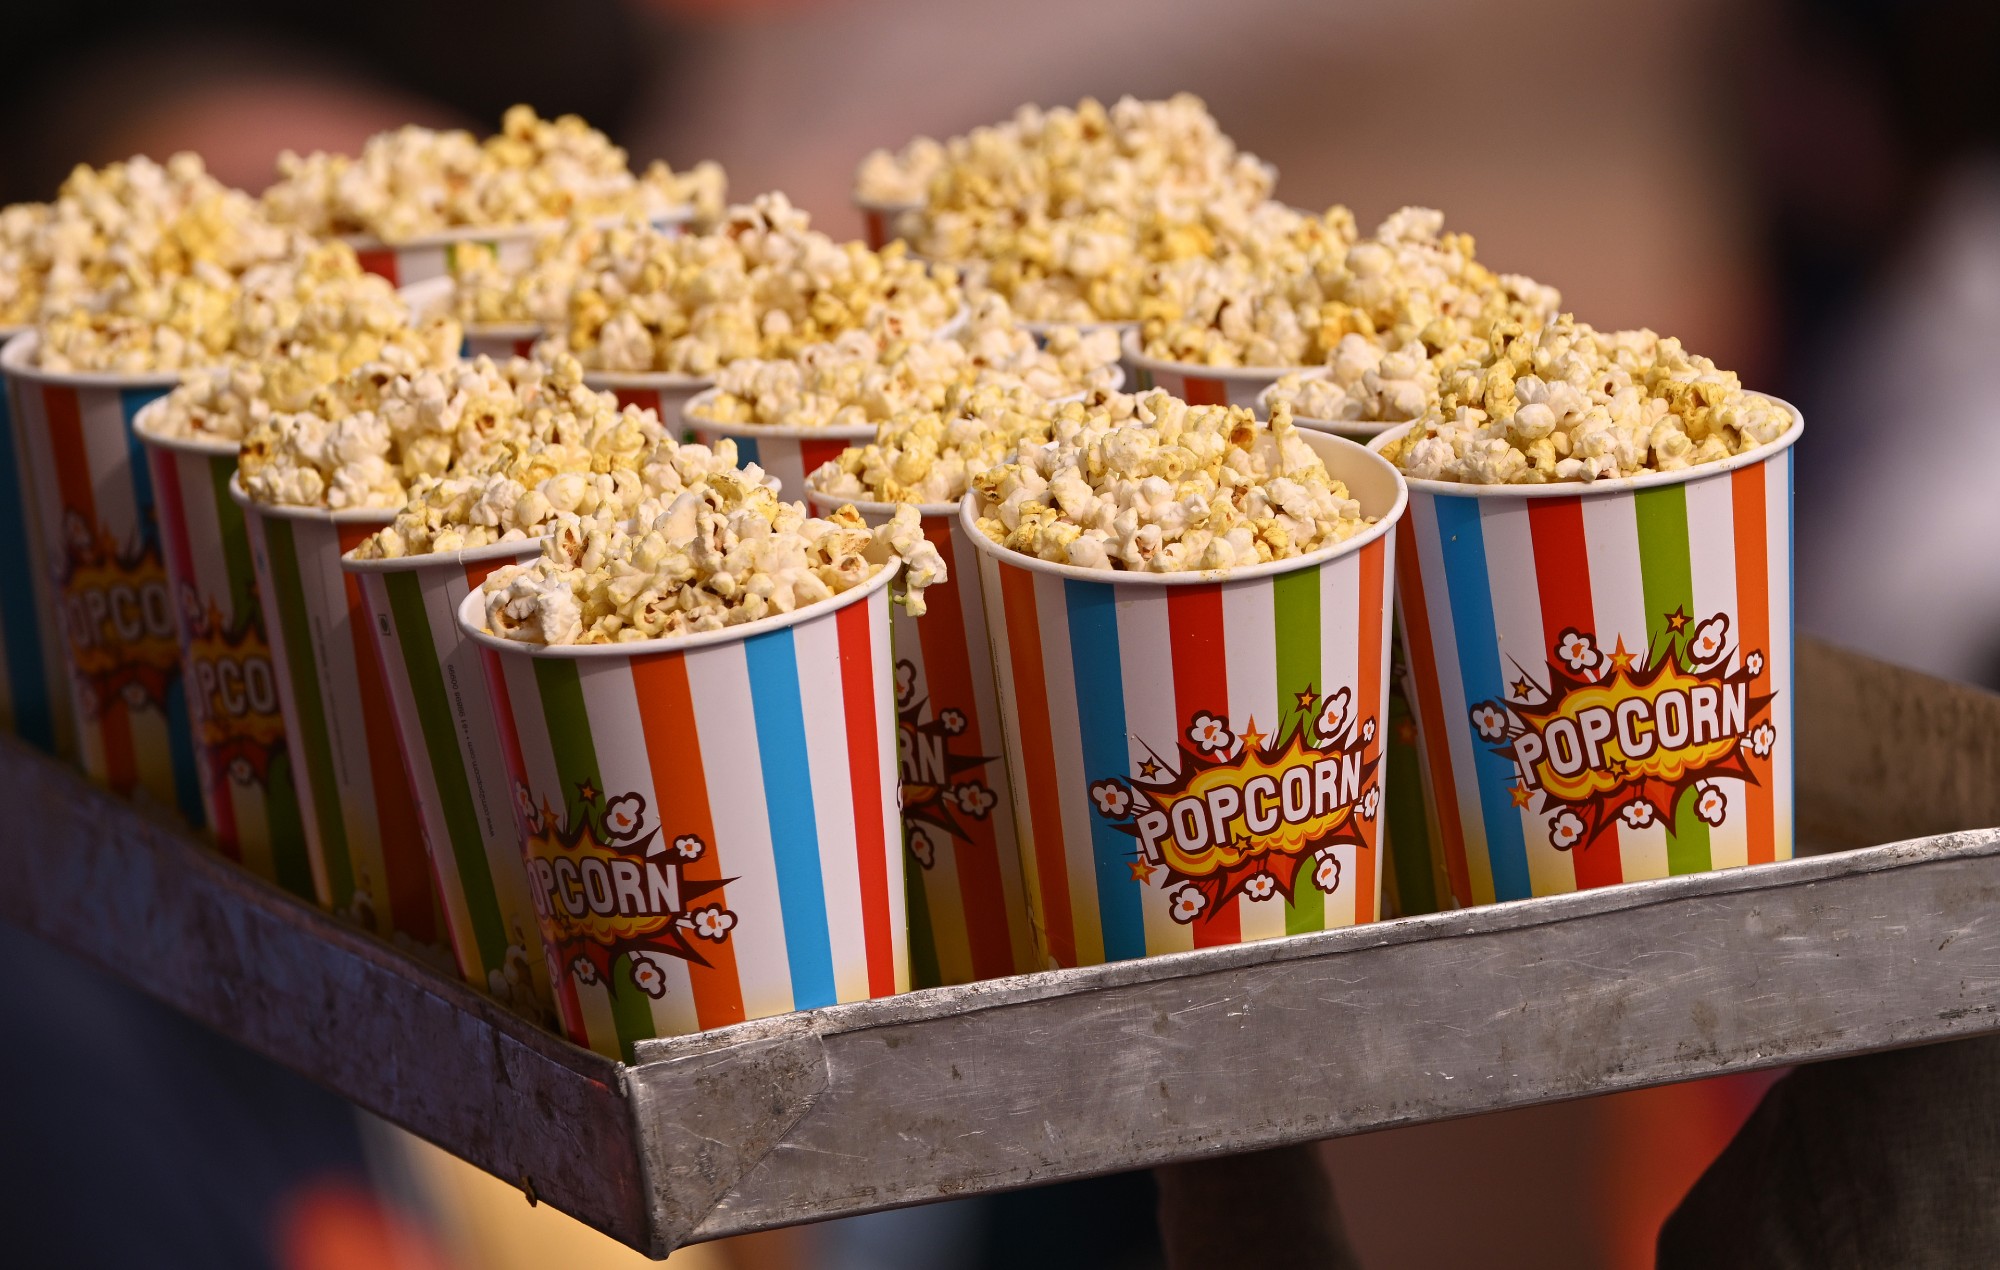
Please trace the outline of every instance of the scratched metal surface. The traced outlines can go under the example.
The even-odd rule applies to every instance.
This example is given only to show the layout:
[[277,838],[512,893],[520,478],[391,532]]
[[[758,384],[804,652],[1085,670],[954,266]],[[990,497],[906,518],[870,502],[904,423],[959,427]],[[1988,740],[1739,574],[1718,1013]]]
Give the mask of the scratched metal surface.
[[27,928],[243,1043],[630,1244],[648,1245],[650,1224],[620,1065],[569,1045],[389,947],[243,873],[184,833],[98,790],[67,767],[0,736],[0,805],[15,809],[0,837],[0,918]]
[[623,1068],[541,1033],[458,984],[256,881],[45,759],[0,739],[0,798],[37,812],[0,834],[0,917],[27,926],[200,1019],[656,1257],[688,1241],[903,1204],[1763,1066],[2000,1030],[1999,830],[2000,820],[2000,699],[1808,643],[1800,647],[1800,835],[1820,849],[1899,843],[1792,862],[845,1006],[642,1046],[639,1065]]

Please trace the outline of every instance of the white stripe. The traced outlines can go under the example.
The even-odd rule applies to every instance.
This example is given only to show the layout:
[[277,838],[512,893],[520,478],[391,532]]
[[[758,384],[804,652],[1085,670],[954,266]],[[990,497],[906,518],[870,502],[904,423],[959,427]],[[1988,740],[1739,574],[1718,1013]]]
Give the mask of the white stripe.
[[[1472,748],[1474,741],[1459,665],[1435,497],[1412,490],[1406,514],[1413,521],[1438,683],[1438,706],[1450,758],[1473,904],[1495,902],[1492,866],[1478,795],[1478,776]],[[1440,807],[1440,815],[1451,814]]]
[[[1321,566],[1319,582],[1320,633],[1318,699],[1309,723],[1315,727],[1327,697],[1346,690],[1347,718],[1365,718],[1373,703],[1360,701],[1360,595],[1361,571],[1358,553],[1350,553]],[[1358,876],[1358,853],[1350,845],[1335,848],[1342,869],[1335,891],[1323,895],[1322,930],[1353,925],[1358,907],[1358,888],[1375,884],[1374,879]],[[1309,857],[1302,865],[1299,885],[1316,887],[1317,861]],[[1377,715],[1378,744],[1382,725],[1381,716]]]
[[867,999],[870,995],[857,832],[836,614],[825,614],[792,627],[792,640],[803,714],[829,952],[837,997],[842,1002]]
[[[1169,771],[1179,771],[1182,721],[1177,715],[1173,692],[1171,633],[1166,597],[1162,588],[1124,587],[1116,605],[1118,639],[1129,756],[1128,771],[1116,775],[1130,777],[1151,757],[1165,764]],[[1155,864],[1151,880],[1141,888],[1142,924],[1147,955],[1191,950],[1194,946],[1192,926],[1173,920],[1165,870]]]
[[895,992],[909,991],[911,984],[907,896],[906,857],[900,832],[900,789],[897,777],[893,678],[890,654],[890,597],[886,588],[867,599],[869,619],[869,664],[873,671],[877,753],[880,772],[879,793],[885,830],[883,848]]
[[[1229,719],[1232,728],[1240,734],[1254,724],[1267,748],[1281,739],[1284,715],[1278,699],[1273,582],[1268,577],[1244,583],[1227,584],[1221,587]],[[1267,898],[1256,900],[1245,894],[1234,899],[1243,941],[1247,941],[1285,935],[1285,900],[1274,887]]]
[[798,438],[774,436],[761,436],[756,438],[758,446],[758,462],[766,472],[777,478],[780,484],[779,497],[794,500],[803,498],[806,492],[802,445]]
[[311,649],[297,650],[296,660],[286,643],[270,561],[264,518],[253,509],[245,511],[245,526],[277,691],[286,740],[317,902],[326,909],[332,906],[332,891],[320,829],[312,770],[306,758],[302,724],[294,684],[295,665],[298,674],[311,673]]
[[162,450],[176,473],[181,492],[188,551],[193,567],[193,577],[181,580],[193,585],[202,614],[207,614],[211,605],[222,615],[224,630],[234,629],[243,617],[233,611],[221,519],[209,456]]
[[577,981],[574,985],[589,1048],[608,1057],[621,1058],[621,1051],[608,983],[601,979],[595,983],[587,984]]
[[740,641],[690,650],[685,658],[716,842],[712,844],[721,876],[730,880],[727,902],[739,920],[731,933],[746,1019],[785,1013],[794,1009],[784,922],[758,748],[745,650]]
[[96,513],[100,524],[122,548],[136,544],[142,533],[127,429],[120,392],[112,389],[76,388],[84,444],[91,476]]
[[[1729,615],[1728,645],[1735,653],[1736,664],[1740,665],[1740,614],[1735,562],[1735,534],[1731,475],[1726,473],[1690,482],[1686,488],[1693,618],[1698,623],[1717,613]],[[1741,866],[1748,863],[1748,806],[1744,782],[1735,778],[1715,780],[1728,802],[1721,826],[1709,826],[1711,867],[1717,869]]]
[[1788,448],[1765,462],[1767,559],[1770,594],[1770,641],[1765,650],[1769,688],[1777,694],[1769,711],[1777,735],[1769,764],[1774,814],[1774,859],[1791,859],[1794,852],[1794,776],[1793,771],[1796,682],[1792,604],[1794,583],[1791,532],[1792,505],[1791,486],[1795,448]]
[[[1057,780],[1057,805],[1061,820],[1077,962],[1081,965],[1100,964],[1105,958],[1090,818],[1093,813],[1084,769],[1077,690],[1072,661],[1063,578],[1037,572],[1032,575],[1039,621],[1054,763]],[[1108,693],[1110,685],[1092,686]]]
[[[1550,642],[1562,632],[1544,632],[1540,605],[1539,582],[1527,507],[1522,500],[1485,500],[1480,507],[1481,531],[1487,564],[1489,598],[1494,614],[1501,678],[1507,704],[1515,703],[1513,685],[1524,678],[1538,686],[1547,685]],[[1550,798],[1531,798],[1529,806],[1514,809],[1521,822],[1531,893],[1538,897],[1576,890],[1575,864],[1569,852],[1556,849],[1550,838],[1549,820],[1557,811]],[[1496,798],[1512,798],[1505,790],[1485,792]],[[1602,842],[1600,849],[1612,849],[1612,843]]]
[[1038,969],[1033,944],[1014,803],[1012,770],[1005,754],[1004,725],[995,694],[997,671],[989,640],[985,610],[983,555],[969,542],[956,515],[950,517],[954,565],[951,587],[961,608],[972,697],[970,705],[978,735],[978,752],[992,757],[982,774],[998,800],[991,812],[998,871],[1012,954],[1012,969],[1018,974]]
[[[1596,643],[1603,656],[1613,656],[1621,644],[1632,657],[1634,670],[1646,664],[1648,623],[1636,519],[1636,502],[1629,493],[1582,498],[1581,505],[1589,567]],[[1621,821],[1617,829],[1622,879],[1627,882],[1668,877],[1667,826],[1672,816],[1672,808],[1656,808],[1653,824],[1638,830]],[[1626,804],[1622,801],[1610,811],[1617,815]]]
[[[644,799],[644,825],[657,834],[649,845],[664,851],[671,849],[671,829],[662,822],[667,811],[654,785],[643,724],[629,658],[578,659],[576,666],[601,783],[597,809],[607,808],[612,800],[634,792]],[[656,1036],[678,1036],[699,1030],[688,963],[679,957],[661,954],[648,958],[664,973],[664,993],[648,1002]],[[637,990],[636,985],[619,982],[616,991]]]
[[[1390,726],[1389,701],[1393,671],[1392,651],[1395,635],[1393,596],[1395,569],[1396,533],[1390,532],[1379,540],[1382,557],[1381,573],[1379,665],[1375,668],[1379,676],[1379,689],[1374,703],[1376,727],[1373,749],[1378,758],[1376,773],[1377,809],[1371,827],[1375,861],[1375,920],[1382,920],[1386,911],[1385,880],[1389,855],[1393,847],[1388,841],[1387,825],[1388,811],[1387,797],[1389,730]],[[1437,841],[1434,830],[1426,842]]]

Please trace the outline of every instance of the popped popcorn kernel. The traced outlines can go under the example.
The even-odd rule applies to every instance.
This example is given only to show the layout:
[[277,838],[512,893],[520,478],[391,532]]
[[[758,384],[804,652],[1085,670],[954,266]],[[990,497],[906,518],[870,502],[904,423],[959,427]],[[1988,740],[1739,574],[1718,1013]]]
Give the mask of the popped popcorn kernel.
[[1136,397],[1129,414],[1071,403],[1060,408],[1049,444],[1024,450],[1019,460],[975,474],[970,481],[981,506],[977,527],[998,545],[1045,560],[1092,569],[1153,572],[1220,571],[1306,555],[1349,538],[1369,524],[1342,482],[1333,478],[1281,406],[1265,424],[1244,408],[1189,405],[1160,391]]

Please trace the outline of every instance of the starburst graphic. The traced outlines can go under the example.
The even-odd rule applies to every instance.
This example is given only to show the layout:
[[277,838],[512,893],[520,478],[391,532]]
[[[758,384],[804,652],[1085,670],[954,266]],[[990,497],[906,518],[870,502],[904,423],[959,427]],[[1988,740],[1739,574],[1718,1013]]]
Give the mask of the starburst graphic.
[[[967,752],[972,743],[969,717],[964,709],[949,706],[932,711],[929,695],[918,691],[916,668],[911,661],[898,661],[895,674],[902,689],[897,710],[898,748],[903,818],[912,843],[928,828],[930,841],[989,846],[993,840],[991,815],[1000,800],[985,778],[997,756]],[[927,851],[912,851],[920,866],[929,869],[935,862],[935,846]]]
[[90,713],[99,714],[116,703],[164,712],[169,690],[180,668],[180,650],[172,600],[157,542],[149,534],[121,544],[101,525],[91,526],[72,513],[68,517],[57,582],[62,594],[62,621],[73,668],[86,687],[79,695]]

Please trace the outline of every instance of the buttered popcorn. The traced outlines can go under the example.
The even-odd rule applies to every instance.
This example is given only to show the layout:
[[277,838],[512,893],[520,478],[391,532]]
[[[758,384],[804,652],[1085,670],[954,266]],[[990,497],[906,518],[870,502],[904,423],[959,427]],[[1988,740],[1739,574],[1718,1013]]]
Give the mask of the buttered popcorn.
[[802,503],[782,501],[770,487],[743,474],[718,473],[670,498],[649,499],[629,518],[602,513],[564,522],[547,538],[541,560],[494,571],[483,588],[488,631],[503,638],[544,645],[628,642],[713,631],[800,609],[861,586],[894,561],[902,562],[905,601],[912,614],[922,614],[924,589],[947,578],[944,562],[923,535],[915,508],[903,507],[887,523],[870,529],[850,506],[826,518],[811,517]]
[[894,339],[883,333],[856,330],[782,360],[738,360],[718,371],[716,396],[689,409],[691,418],[722,423],[816,427],[878,423],[912,412],[941,411],[953,396],[979,385],[1020,391],[1047,401],[1109,387],[1119,379],[1117,333],[1106,328],[1085,333],[1065,326],[1051,330],[1046,348],[1013,319],[1004,299],[988,294],[975,303],[965,322],[949,335],[923,339]]
[[995,543],[1052,562],[1094,569],[1154,572],[1219,571],[1301,556],[1347,539],[1367,525],[1357,504],[1292,425],[1289,411],[1281,406],[1267,425],[1242,408],[1190,405],[1160,392],[1140,396],[1129,419],[1066,405],[1056,424],[1055,440],[1011,463],[971,477],[981,507],[977,527]]
[[188,373],[150,421],[154,435],[238,441],[273,414],[308,410],[317,391],[367,363],[379,363],[392,374],[408,376],[427,368],[449,367],[457,360],[462,333],[456,321],[437,317],[413,325],[408,307],[388,281],[362,271],[351,247],[330,241],[283,262],[261,266],[246,273],[231,305],[232,347],[220,363]]
[[897,242],[876,253],[860,242],[839,243],[810,228],[809,217],[775,192],[731,209],[716,233],[673,237],[633,226],[611,229],[585,262],[569,294],[561,340],[590,369],[612,372],[672,372],[705,377],[738,358],[783,358],[854,329],[867,329],[891,339],[913,338],[945,326],[961,303],[955,272],[915,260]]
[[1719,370],[1709,358],[1686,353],[1679,341],[1646,330],[1600,333],[1565,316],[1535,332],[1502,326],[1494,331],[1490,355],[1465,360],[1443,370],[1438,402],[1409,434],[1384,452],[1412,478],[1480,484],[1580,482],[1683,469],[1728,458],[1777,439],[1793,425],[1793,415],[1777,401],[1742,389],[1735,373]]
[[882,148],[869,152],[857,167],[853,192],[856,199],[866,204],[892,205],[921,203],[926,197],[931,180],[943,166],[947,157],[946,148],[934,139],[921,136],[913,139],[896,153]]
[[548,367],[516,357],[503,366],[485,358],[401,374],[382,362],[369,363],[315,392],[306,410],[273,414],[253,425],[244,438],[238,467],[246,494],[259,503],[344,510],[401,508],[419,479],[442,477],[473,453],[525,447],[548,432],[561,402],[582,392],[581,372],[572,359],[561,359]]
[[721,207],[725,183],[721,168],[708,162],[680,175],[657,162],[635,177],[624,151],[575,115],[543,120],[529,106],[517,105],[506,111],[500,132],[481,141],[461,129],[444,131],[408,126],[369,138],[358,158],[319,152],[303,157],[287,150],[279,159],[280,178],[262,197],[273,220],[322,236],[365,233],[391,243],[454,228],[519,226],[576,217],[659,216],[689,207],[711,218]]

